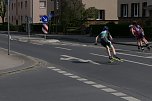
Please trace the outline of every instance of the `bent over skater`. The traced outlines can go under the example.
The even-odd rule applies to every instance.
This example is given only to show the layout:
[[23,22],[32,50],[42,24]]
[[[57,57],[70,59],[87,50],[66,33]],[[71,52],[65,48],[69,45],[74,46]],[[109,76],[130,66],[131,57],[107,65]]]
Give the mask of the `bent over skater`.
[[132,25],[129,26],[130,28],[131,33],[136,37],[137,41],[138,49],[141,50],[139,49],[144,50],[143,43],[143,41],[146,46],[148,50],[150,50],[150,46],[148,41],[146,39],[144,33],[144,31],[140,25],[136,23],[138,22],[134,21],[133,21]]
[[[115,60],[122,60],[120,58],[116,56],[116,52],[114,47],[111,41],[112,39],[112,37],[109,32],[109,28],[106,26],[104,26],[103,30],[101,32],[97,37],[96,35],[95,45],[97,45],[98,40],[100,37],[100,41],[101,45],[105,47],[111,63],[112,62]],[[111,51],[112,49],[112,55],[111,53],[110,49]]]

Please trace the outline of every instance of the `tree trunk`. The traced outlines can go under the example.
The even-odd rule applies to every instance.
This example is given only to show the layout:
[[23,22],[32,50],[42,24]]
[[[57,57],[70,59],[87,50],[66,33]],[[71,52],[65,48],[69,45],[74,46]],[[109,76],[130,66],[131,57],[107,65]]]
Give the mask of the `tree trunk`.
[[2,18],[2,22],[4,25],[4,21],[5,17],[4,16],[0,17]]

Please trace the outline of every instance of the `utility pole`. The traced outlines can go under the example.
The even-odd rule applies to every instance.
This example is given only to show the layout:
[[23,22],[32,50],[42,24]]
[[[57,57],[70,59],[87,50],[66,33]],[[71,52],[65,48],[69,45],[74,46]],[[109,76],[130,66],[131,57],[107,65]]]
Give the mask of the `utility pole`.
[[7,13],[8,17],[7,19],[8,21],[8,55],[10,55],[10,37],[11,39],[10,32],[10,19],[9,16],[10,8],[9,4],[10,6],[10,1],[9,0],[7,1],[8,3],[8,15]]
[[58,31],[58,25],[57,27],[58,23],[60,14],[59,16],[60,3],[60,0],[55,0],[54,3],[54,7],[55,17],[55,21],[56,25],[55,32],[57,35]]

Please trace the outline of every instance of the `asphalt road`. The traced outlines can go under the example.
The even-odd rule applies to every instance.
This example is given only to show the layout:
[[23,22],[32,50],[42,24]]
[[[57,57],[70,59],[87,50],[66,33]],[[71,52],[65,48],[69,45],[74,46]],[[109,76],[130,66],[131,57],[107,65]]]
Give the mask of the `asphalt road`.
[[[24,42],[12,40],[11,43],[11,50],[30,56],[44,60],[48,62],[48,64],[36,69],[30,71],[26,71],[21,73],[7,76],[0,79],[0,99],[3,101],[152,101],[152,67],[152,56],[151,52],[147,51],[143,52],[138,52],[135,46],[131,46],[115,45],[117,52],[118,56],[124,59],[124,62],[120,62],[110,63],[104,49],[100,45],[96,46],[92,44],[84,44],[68,42],[62,42],[42,44],[41,42]],[[0,47],[7,48],[7,37],[1,35],[0,40]]]

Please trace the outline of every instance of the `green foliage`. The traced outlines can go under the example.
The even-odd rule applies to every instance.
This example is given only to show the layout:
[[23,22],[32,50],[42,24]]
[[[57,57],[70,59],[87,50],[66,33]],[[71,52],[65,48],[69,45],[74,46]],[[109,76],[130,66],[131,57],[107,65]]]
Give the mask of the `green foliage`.
[[112,24],[108,23],[110,24],[100,25],[92,25],[90,26],[92,30],[90,31],[92,31],[92,35],[90,36],[96,36],[97,35],[102,31],[103,27],[104,25],[105,27],[105,25],[109,27],[109,30],[112,36],[115,37],[132,37],[132,33],[131,35],[128,25],[129,26],[128,24]]
[[96,19],[98,15],[98,11],[95,7],[91,7],[87,9],[86,9],[83,14],[83,18],[89,19],[88,18],[92,19]]
[[76,27],[80,26],[86,22],[88,18],[94,18],[94,20],[97,16],[97,12],[98,10],[93,7],[86,9],[85,10],[85,5],[83,4],[81,0],[64,0],[61,4],[61,23],[65,28],[68,27]]
[[61,24],[66,27],[67,26],[77,26],[81,24],[80,19],[81,21],[82,13],[84,10],[84,6],[80,0],[64,0],[61,5]]
[[[6,23],[2,23],[4,24],[0,24],[0,31],[7,31],[8,29],[8,24]],[[10,31],[17,31],[18,30],[18,26],[13,26],[15,25],[10,24]]]
[[[102,30],[105,25],[109,27],[109,30],[112,36],[115,37],[133,37],[133,36],[130,31],[129,26],[128,28],[129,24],[127,23],[121,24],[107,23],[109,24],[101,25],[92,25],[90,26],[91,30],[91,36],[97,36]],[[146,26],[143,28],[145,32],[145,36],[148,38],[152,38],[152,26]]]
[[5,0],[0,0],[0,16],[2,19],[3,24],[4,23],[4,19],[6,11],[6,5]]
[[152,26],[146,26],[143,28],[145,33],[146,38],[148,38],[148,40],[152,40]]

